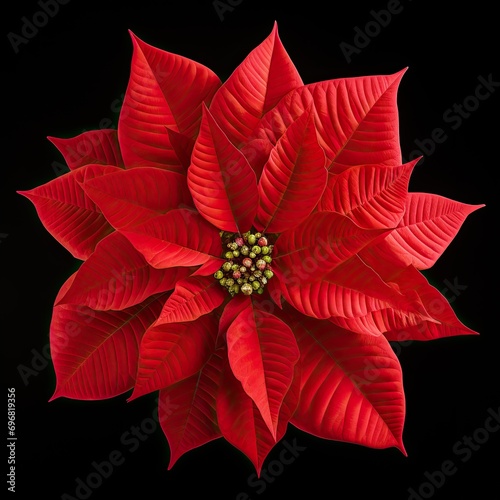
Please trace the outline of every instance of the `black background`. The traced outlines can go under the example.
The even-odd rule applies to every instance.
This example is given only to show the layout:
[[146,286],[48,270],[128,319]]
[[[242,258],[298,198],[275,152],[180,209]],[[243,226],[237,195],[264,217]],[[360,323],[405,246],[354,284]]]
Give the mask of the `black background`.
[[[396,4],[381,0],[345,5],[334,2],[271,2],[242,0],[219,16],[212,1],[71,2],[67,3],[15,52],[7,33],[20,34],[24,23],[42,9],[36,1],[12,2],[3,29],[7,71],[4,77],[4,159],[1,203],[2,323],[7,371],[6,386],[16,388],[17,407],[16,492],[17,498],[85,498],[76,483],[95,471],[91,463],[105,461],[116,450],[124,461],[86,495],[93,500],[114,498],[129,493],[137,498],[205,498],[236,499],[242,491],[253,499],[301,498],[300,487],[311,498],[378,498],[407,500],[412,488],[423,498],[450,499],[498,499],[499,432],[483,431],[490,412],[499,412],[498,329],[492,318],[498,311],[498,254],[495,239],[498,229],[494,171],[498,168],[498,87],[466,118],[450,121],[446,111],[465,101],[471,106],[479,76],[499,82],[496,13],[481,3],[450,8],[427,1],[401,1],[398,14],[347,61],[339,45],[343,42],[354,45],[355,27],[363,32],[373,13]],[[168,472],[169,449],[161,430],[152,431],[137,449],[123,439],[134,426],[154,423],[155,394],[127,404],[126,395],[102,402],[82,402],[61,398],[48,404],[55,385],[54,371],[46,358],[51,307],[58,288],[78,264],[42,227],[30,202],[15,193],[52,180],[63,159],[45,136],[70,137],[83,131],[117,124],[117,106],[127,85],[132,47],[127,29],[154,46],[203,62],[225,80],[242,59],[268,35],[277,20],[281,39],[306,83],[333,78],[393,73],[408,66],[398,93],[402,152],[406,159],[424,138],[428,148],[411,181],[410,190],[431,192],[471,204],[486,203],[486,207],[470,215],[452,243],[426,277],[451,300],[459,319],[481,334],[406,345],[400,353],[407,400],[404,439],[408,457],[394,449],[378,450],[318,439],[291,427],[284,439],[306,449],[262,490],[247,482],[254,468],[241,453],[220,439],[184,455]],[[438,145],[428,142],[434,128],[442,128],[448,139]],[[456,468],[446,477],[435,473],[450,459]],[[277,459],[284,444],[278,443],[263,468]],[[473,436],[485,442],[466,444],[464,436]],[[28,367],[35,371],[23,379],[20,373]],[[462,286],[455,294],[446,282]],[[431,475],[437,484],[425,486]]]

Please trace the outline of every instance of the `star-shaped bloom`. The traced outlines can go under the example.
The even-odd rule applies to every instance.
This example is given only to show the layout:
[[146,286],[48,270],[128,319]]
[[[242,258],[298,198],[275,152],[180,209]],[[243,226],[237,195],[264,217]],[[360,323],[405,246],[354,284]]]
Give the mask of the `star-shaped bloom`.
[[90,131],[68,139],[49,137],[66,159],[70,172],[22,194],[33,202],[43,226],[82,264],[62,287],[55,301],[50,331],[51,352],[58,383],[53,396],[89,400],[107,399],[131,391],[129,401],[158,390],[160,423],[171,447],[170,467],[186,452],[222,436],[245,454],[259,472],[268,453],[284,435],[289,424],[320,437],[378,448],[397,447],[405,454],[402,437],[406,409],[401,368],[390,341],[425,340],[475,333],[460,322],[444,296],[427,281],[421,271],[431,267],[450,243],[468,215],[483,205],[465,204],[433,194],[408,192],[409,178],[418,160],[402,164],[396,91],[405,69],[396,74],[334,79],[305,85],[279,39],[276,24],[268,37],[248,55],[223,84],[210,69],[187,58],[155,48],[132,34],[133,52],[130,78],[116,129]]

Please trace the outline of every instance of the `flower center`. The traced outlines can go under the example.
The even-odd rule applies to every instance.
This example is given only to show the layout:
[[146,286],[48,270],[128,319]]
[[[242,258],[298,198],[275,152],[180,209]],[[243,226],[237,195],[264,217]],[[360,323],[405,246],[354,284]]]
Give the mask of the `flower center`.
[[253,293],[262,294],[269,279],[273,278],[273,272],[271,266],[273,245],[269,243],[267,237],[258,232],[254,233],[249,231],[243,235],[221,232],[223,243],[224,252],[223,256],[226,260],[219,270],[215,272],[214,276],[219,282],[233,296],[241,292],[245,295],[249,295]]

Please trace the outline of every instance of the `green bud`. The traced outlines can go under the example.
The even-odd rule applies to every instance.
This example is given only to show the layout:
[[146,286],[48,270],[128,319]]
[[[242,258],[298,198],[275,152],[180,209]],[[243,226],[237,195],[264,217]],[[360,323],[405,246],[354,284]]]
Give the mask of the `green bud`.
[[274,274],[271,270],[267,269],[263,271],[264,276],[268,279],[271,279],[274,275]]
[[247,240],[250,245],[254,245],[256,243],[257,239],[255,235],[251,234],[249,234]]
[[264,255],[266,255],[270,253],[270,250],[268,246],[265,246],[261,247],[261,253]]
[[255,279],[255,276],[250,276],[249,275],[248,280],[251,282],[255,281],[256,277]]
[[237,281],[238,284],[240,285],[244,283],[244,279],[242,278],[238,278]]
[[260,288],[260,283],[257,281],[253,281],[252,284],[253,289],[256,290]]
[[229,260],[233,258],[233,252],[231,251],[229,251],[225,253],[225,258]]
[[258,294],[262,294],[264,292],[264,288],[260,288],[256,290],[258,291],[257,292]]
[[254,235],[256,239],[260,238],[262,235],[262,233],[258,232],[256,233],[254,234],[256,235]]
[[252,259],[256,258],[256,254],[254,252],[250,252],[249,255],[250,258]]
[[235,294],[239,293],[240,289],[240,286],[237,284],[235,284],[231,286],[229,290],[231,293]]
[[214,274],[214,276],[216,279],[220,279],[223,278],[224,274],[223,271],[219,270]]
[[241,247],[240,252],[242,255],[247,256],[250,252],[250,248],[247,246],[245,245]]
[[255,254],[260,254],[261,252],[261,247],[257,245],[256,245],[252,247],[252,252]]
[[226,284],[227,279],[225,278],[223,278],[219,280],[219,283],[223,286],[227,285]]
[[267,255],[263,256],[262,258],[265,262],[269,264],[270,262],[271,264],[272,260],[271,256]]
[[226,286],[228,287],[232,287],[230,286],[234,285],[234,279],[230,278],[229,278],[227,279],[226,280]]
[[236,242],[233,242],[228,245],[228,246],[232,251],[233,249],[233,251],[238,249],[238,246]]
[[239,257],[240,253],[240,251],[236,249],[234,251],[233,249],[233,253],[232,251],[234,257]]
[[245,266],[241,266],[240,268],[239,266],[239,271],[243,273],[244,273],[248,270],[247,269]]
[[240,268],[238,264],[234,264],[231,266],[231,270],[234,271],[240,270]]
[[223,271],[230,271],[232,266],[231,262],[225,262],[222,266]]

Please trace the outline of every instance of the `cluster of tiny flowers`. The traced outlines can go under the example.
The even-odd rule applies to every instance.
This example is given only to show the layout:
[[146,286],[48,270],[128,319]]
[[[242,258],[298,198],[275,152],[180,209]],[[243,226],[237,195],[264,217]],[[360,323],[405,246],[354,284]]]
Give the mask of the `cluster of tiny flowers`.
[[259,232],[255,233],[247,232],[240,236],[237,235],[226,244],[227,250],[224,254],[226,261],[214,275],[221,285],[227,289],[229,293],[233,296],[241,292],[245,295],[250,295],[253,293],[262,294],[267,283],[273,276],[271,265],[272,260],[271,256],[273,245],[268,244],[268,239]]

